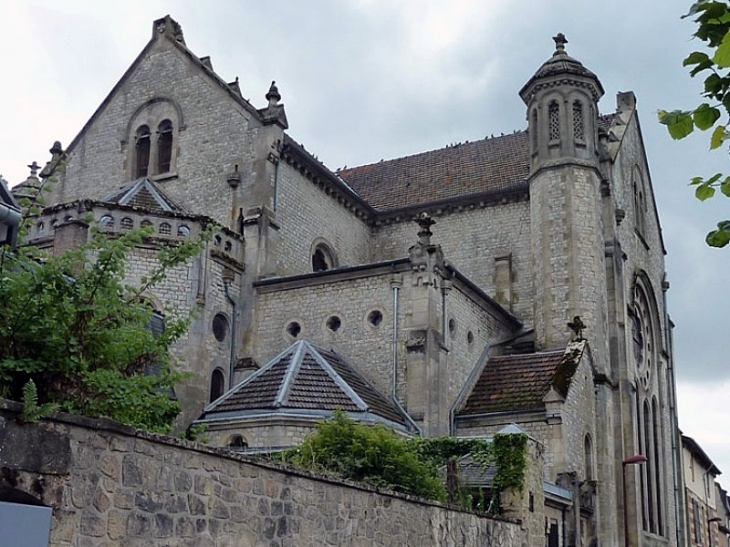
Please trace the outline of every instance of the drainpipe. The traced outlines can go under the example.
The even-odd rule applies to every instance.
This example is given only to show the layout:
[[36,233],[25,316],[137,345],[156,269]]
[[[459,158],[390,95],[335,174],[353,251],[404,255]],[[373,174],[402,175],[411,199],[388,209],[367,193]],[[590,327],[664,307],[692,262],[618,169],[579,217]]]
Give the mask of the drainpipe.
[[398,302],[399,290],[402,285],[402,277],[393,274],[391,281],[391,286],[393,290],[393,325],[392,344],[393,352],[392,375],[393,379],[392,396],[394,402],[398,409],[404,414],[411,425],[418,433],[419,437],[423,437],[423,432],[416,422],[412,419],[406,410],[399,401],[397,395],[397,390],[398,376],[397,372],[398,358]]
[[235,273],[230,268],[225,268],[222,273],[222,277],[225,295],[232,308],[230,352],[229,375],[229,389],[233,388],[233,379],[236,353],[237,307],[235,299],[232,298],[230,294],[230,286],[233,282],[235,278]]

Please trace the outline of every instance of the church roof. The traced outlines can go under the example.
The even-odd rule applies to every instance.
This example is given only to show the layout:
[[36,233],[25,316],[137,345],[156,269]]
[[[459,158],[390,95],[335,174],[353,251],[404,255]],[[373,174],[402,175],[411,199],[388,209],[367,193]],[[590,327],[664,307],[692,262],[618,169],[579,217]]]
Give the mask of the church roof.
[[577,364],[574,355],[561,350],[545,352],[491,357],[486,363],[479,377],[462,407],[458,415],[484,414],[489,413],[539,410],[544,407],[543,398],[553,386],[564,397],[567,393],[567,387]]
[[445,148],[387,161],[341,170],[337,173],[349,186],[377,210],[386,211],[458,198],[471,195],[495,193],[509,191],[527,190],[526,181],[530,166],[529,141],[526,130],[515,133],[472,142],[458,144]]
[[182,208],[177,205],[152,181],[146,177],[142,177],[105,196],[102,200],[104,202],[139,207],[151,212],[183,212]]
[[338,354],[318,348],[306,341],[300,340],[278,355],[258,371],[206,407],[200,420],[240,417],[277,412],[303,412],[315,415],[327,415],[336,410],[341,410],[351,415],[361,415],[366,419],[387,421],[404,427],[408,423],[405,417],[391,400],[384,396]]

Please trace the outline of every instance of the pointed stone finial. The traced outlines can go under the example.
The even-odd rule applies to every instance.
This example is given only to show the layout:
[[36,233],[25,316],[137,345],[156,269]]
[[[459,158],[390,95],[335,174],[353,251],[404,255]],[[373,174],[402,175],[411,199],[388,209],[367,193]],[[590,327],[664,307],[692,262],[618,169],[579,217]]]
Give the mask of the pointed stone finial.
[[583,322],[579,316],[575,316],[572,322],[569,322],[567,325],[576,335],[575,339],[580,340],[584,339],[582,334],[586,326]]
[[37,163],[38,162],[34,161],[31,164],[27,166],[30,170],[30,177],[35,178],[37,177],[38,170],[41,168]]
[[424,212],[417,217],[416,221],[420,228],[418,235],[420,244],[427,246],[431,244],[430,238],[433,234],[430,229],[435,223],[428,213]]
[[557,55],[566,54],[565,49],[565,45],[569,42],[563,33],[558,33],[553,39],[556,45],[556,50],[553,55]]
[[275,106],[281,99],[281,96],[276,85],[276,81],[272,81],[270,88],[265,97],[269,102],[269,107]]

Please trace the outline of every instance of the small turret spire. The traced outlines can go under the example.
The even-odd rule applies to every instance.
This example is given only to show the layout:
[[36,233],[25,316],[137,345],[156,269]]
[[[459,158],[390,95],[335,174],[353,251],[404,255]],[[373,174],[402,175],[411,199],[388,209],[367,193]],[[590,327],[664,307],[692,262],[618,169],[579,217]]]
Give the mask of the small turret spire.
[[272,81],[270,88],[265,97],[269,102],[269,107],[276,106],[279,101],[281,100],[281,96],[276,85],[276,81]]
[[556,50],[552,56],[561,55],[566,55],[565,49],[565,45],[569,42],[563,33],[559,33],[552,38],[556,45]]
[[40,167],[35,160],[32,162],[33,163],[27,166],[30,170],[30,177],[35,178],[37,178],[37,174]]

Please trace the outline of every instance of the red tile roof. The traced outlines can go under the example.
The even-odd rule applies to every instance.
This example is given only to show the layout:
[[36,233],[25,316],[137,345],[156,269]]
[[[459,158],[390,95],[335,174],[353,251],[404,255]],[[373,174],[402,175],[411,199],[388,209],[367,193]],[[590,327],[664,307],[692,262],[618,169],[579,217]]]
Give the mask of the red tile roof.
[[354,190],[378,211],[385,211],[467,196],[515,189],[524,184],[529,171],[530,161],[528,135],[525,130],[516,133],[473,142],[462,143],[445,148],[387,161],[342,170],[337,173]]
[[463,415],[515,411],[539,410],[543,408],[543,397],[548,393],[565,354],[563,350],[547,352],[493,357],[488,360],[479,378],[458,415]]

